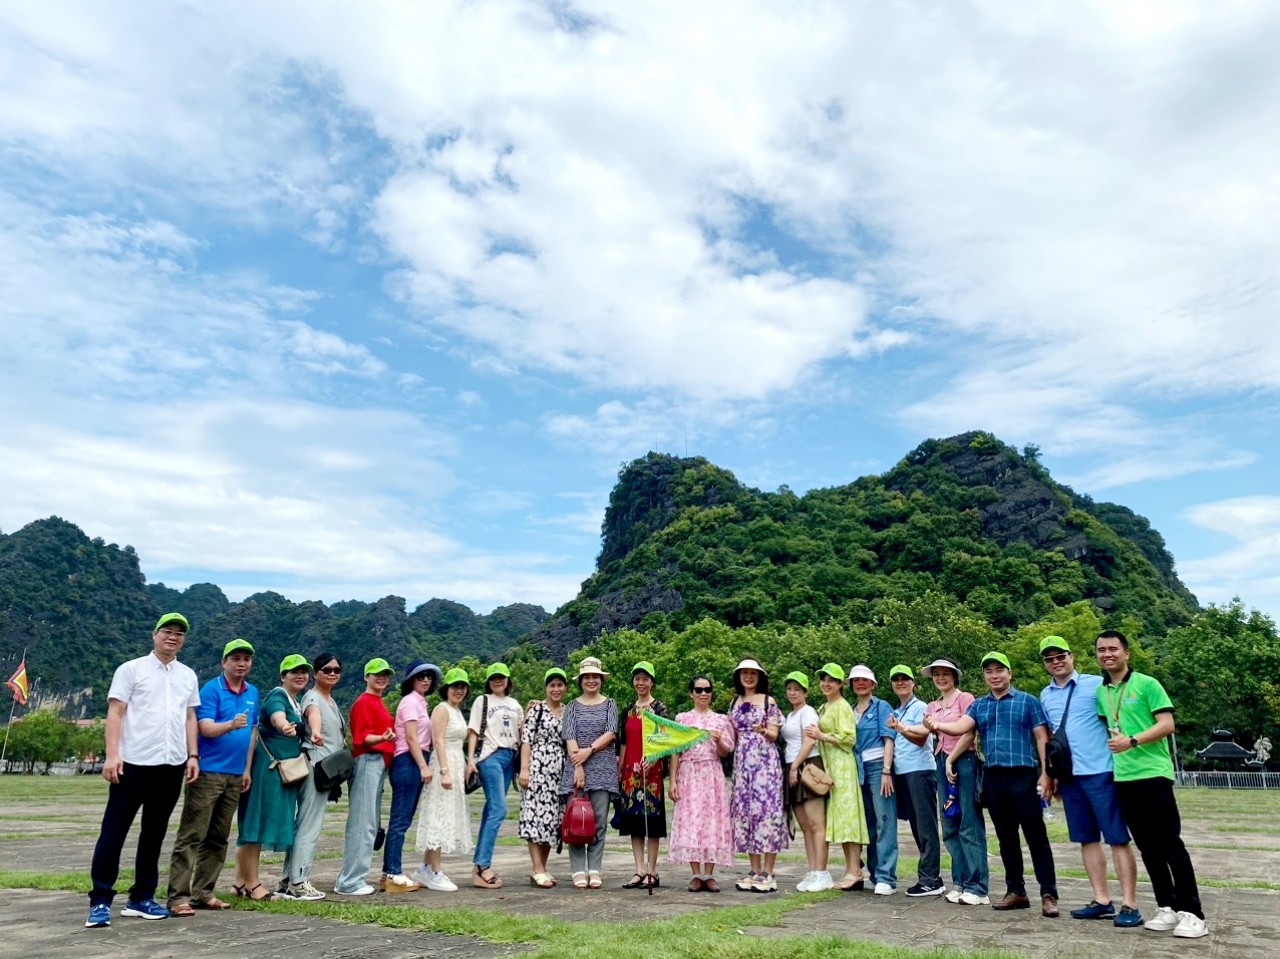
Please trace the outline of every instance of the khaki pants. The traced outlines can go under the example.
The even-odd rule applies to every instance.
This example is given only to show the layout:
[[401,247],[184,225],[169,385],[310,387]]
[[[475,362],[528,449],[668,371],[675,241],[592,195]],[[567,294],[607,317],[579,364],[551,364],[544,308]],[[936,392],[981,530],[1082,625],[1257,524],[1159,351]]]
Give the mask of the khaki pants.
[[169,908],[192,901],[204,902],[213,897],[216,884],[225,861],[231,825],[236,813],[243,783],[243,774],[202,773],[186,788],[185,800],[170,863],[168,901]]

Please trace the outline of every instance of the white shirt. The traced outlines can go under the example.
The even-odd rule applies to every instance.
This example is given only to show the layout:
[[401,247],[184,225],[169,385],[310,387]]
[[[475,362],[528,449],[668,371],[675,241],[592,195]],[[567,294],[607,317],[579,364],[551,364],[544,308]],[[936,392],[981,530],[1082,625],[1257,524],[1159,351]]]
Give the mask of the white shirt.
[[189,754],[186,732],[188,710],[200,704],[198,678],[191,668],[175,660],[166,665],[154,653],[123,663],[116,669],[108,694],[109,700],[119,700],[128,706],[122,719],[119,745],[120,755],[124,762],[137,765],[185,765]]
[[483,741],[479,743],[475,757],[476,763],[486,758],[499,748],[516,748],[520,745],[523,713],[518,700],[507,696],[483,695],[477,697],[472,703],[468,728],[478,734],[480,730],[483,704],[487,703],[488,712]]
[[[785,761],[789,763],[794,762],[801,748],[804,728],[810,725],[818,725],[819,717],[816,711],[812,706],[806,704],[790,712],[782,724],[781,733],[785,746]],[[818,755],[816,747],[810,755]]]

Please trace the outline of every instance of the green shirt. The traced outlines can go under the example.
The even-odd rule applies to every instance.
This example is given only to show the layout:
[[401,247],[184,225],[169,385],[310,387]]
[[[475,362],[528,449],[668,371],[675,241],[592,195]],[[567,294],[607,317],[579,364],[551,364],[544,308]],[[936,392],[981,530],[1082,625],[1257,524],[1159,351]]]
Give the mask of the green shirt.
[[[1155,678],[1130,670],[1124,680],[1114,684],[1107,675],[1097,692],[1097,712],[1112,733],[1117,726],[1123,735],[1133,737],[1154,725],[1156,713],[1170,711],[1174,708],[1163,686]],[[1174,769],[1167,738],[1113,754],[1115,781],[1122,782],[1161,777],[1174,780]]]

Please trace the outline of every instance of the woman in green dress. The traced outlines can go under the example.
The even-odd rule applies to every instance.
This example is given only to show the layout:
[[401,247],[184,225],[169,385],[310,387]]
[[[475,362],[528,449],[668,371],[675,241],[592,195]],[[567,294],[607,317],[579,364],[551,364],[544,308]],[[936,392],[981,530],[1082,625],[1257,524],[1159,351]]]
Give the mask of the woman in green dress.
[[[844,875],[835,887],[847,891],[862,889],[864,882],[861,871],[861,851],[868,838],[853,748],[856,741],[856,723],[852,709],[843,696],[845,674],[843,668],[834,663],[827,663],[817,673],[826,702],[818,709],[819,723],[806,727],[805,735],[816,741],[825,770],[834,781],[827,797],[825,837],[828,843],[841,843],[847,866]],[[827,847],[821,850],[822,867],[826,869]]]
[[283,785],[278,770],[271,768],[272,760],[281,761],[300,756],[303,721],[297,701],[311,679],[312,669],[305,657],[293,653],[281,661],[279,673],[281,684],[263,698],[257,730],[257,743],[252,746],[252,772],[250,787],[241,797],[238,813],[238,835],[236,857],[236,879],[233,889],[237,895],[257,900],[277,898],[262,885],[259,873],[261,853],[264,847],[273,852],[288,851],[293,844],[295,815],[301,786],[311,787],[309,778],[288,786]]

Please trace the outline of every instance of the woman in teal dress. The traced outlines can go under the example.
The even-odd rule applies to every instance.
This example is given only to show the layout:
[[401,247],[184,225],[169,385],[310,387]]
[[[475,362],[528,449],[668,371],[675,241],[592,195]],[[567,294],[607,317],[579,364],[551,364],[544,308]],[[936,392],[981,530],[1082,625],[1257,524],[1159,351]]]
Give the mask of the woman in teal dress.
[[[825,770],[833,779],[826,806],[826,839],[828,843],[841,843],[846,864],[845,874],[835,887],[849,892],[864,887],[860,864],[862,847],[868,838],[853,747],[856,741],[856,722],[851,706],[843,697],[844,670],[838,664],[828,663],[817,672],[821,690],[826,700],[818,710],[819,722],[806,728],[805,735],[816,740]],[[826,860],[825,847],[822,858]]]
[[304,728],[297,700],[312,678],[311,666],[303,656],[293,653],[280,663],[280,685],[263,698],[253,751],[250,789],[241,796],[238,813],[235,894],[256,900],[276,898],[263,886],[259,872],[262,848],[275,852],[288,851],[293,844],[295,818],[301,786],[311,787],[309,778],[286,787],[271,763],[301,756],[300,734]]

